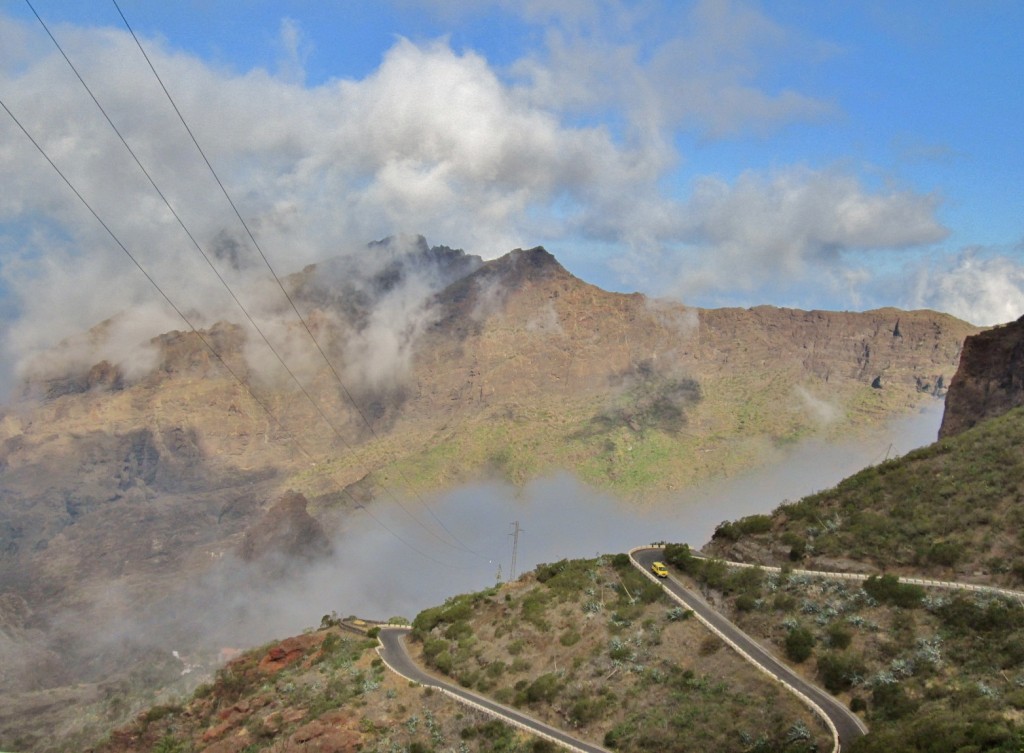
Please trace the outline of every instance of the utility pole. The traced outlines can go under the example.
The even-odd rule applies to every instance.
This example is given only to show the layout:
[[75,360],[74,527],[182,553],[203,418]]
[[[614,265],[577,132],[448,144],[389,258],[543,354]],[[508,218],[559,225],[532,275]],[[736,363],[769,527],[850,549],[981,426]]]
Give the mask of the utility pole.
[[514,528],[513,532],[509,534],[513,540],[510,573],[509,580],[514,581],[516,577],[517,556],[518,548],[519,534],[524,532],[520,527],[518,519],[510,524]]

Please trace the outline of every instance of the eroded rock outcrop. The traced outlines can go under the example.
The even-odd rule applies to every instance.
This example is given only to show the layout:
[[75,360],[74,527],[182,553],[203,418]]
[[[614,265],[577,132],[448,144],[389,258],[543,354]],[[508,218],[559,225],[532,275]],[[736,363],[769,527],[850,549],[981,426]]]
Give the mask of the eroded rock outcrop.
[[330,542],[320,523],[308,513],[306,497],[299,493],[290,490],[276,502],[262,517],[246,531],[239,548],[239,557],[248,562],[262,560],[268,562],[278,558],[311,560],[327,555],[331,550]]
[[1016,321],[966,338],[958,369],[952,379],[946,397],[945,411],[939,434],[940,438],[958,434],[987,419],[1001,415],[1013,408],[1024,404],[1024,317]]

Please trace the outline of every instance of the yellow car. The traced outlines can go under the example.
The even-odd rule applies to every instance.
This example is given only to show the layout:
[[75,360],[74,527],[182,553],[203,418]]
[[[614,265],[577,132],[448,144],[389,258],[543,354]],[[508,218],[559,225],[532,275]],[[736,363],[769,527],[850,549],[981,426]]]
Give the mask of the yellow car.
[[661,578],[665,578],[668,577],[668,570],[665,564],[659,561],[652,562],[651,569],[652,573]]

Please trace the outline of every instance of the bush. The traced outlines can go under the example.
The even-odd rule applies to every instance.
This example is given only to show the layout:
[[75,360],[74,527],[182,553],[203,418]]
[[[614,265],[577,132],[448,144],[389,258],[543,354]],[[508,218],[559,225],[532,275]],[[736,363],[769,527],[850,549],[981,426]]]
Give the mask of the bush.
[[666,562],[676,567],[683,572],[693,574],[697,561],[692,554],[690,548],[687,544],[668,544],[664,550],[664,555]]
[[852,633],[846,626],[838,622],[836,622],[829,625],[827,629],[827,634],[829,645],[834,648],[841,649],[846,649],[852,641]]
[[468,622],[461,620],[452,624],[446,629],[444,634],[447,639],[458,641],[473,635],[473,630]]
[[726,521],[718,525],[712,535],[712,540],[724,540],[733,542],[738,541],[742,534],[740,528],[734,523]]
[[577,699],[572,705],[569,712],[569,718],[575,725],[585,725],[596,720],[603,718],[607,710],[610,701],[608,697],[604,696],[596,698],[589,696],[584,696]]
[[871,576],[863,583],[863,590],[878,602],[890,604],[903,608],[915,608],[920,607],[924,599],[925,591],[921,586],[910,584],[902,584],[895,575],[886,574],[881,576]]
[[817,663],[818,675],[826,689],[834,694],[851,689],[855,678],[866,674],[866,666],[859,656],[834,652],[829,652],[819,657]]
[[798,626],[791,629],[788,633],[785,639],[785,649],[787,657],[797,663],[801,663],[807,660],[811,655],[816,642],[812,633],[806,627]]
[[878,685],[872,692],[872,718],[891,721],[905,717],[916,712],[919,704],[909,697],[901,686],[897,684]]
[[932,544],[927,553],[927,559],[930,563],[950,568],[955,567],[962,558],[964,553],[964,549],[962,545],[954,542],[945,541]]
[[757,597],[749,593],[743,593],[738,596],[735,601],[735,606],[738,611],[743,612],[755,611],[757,604]]
[[542,703],[549,703],[557,696],[561,689],[561,684],[557,675],[553,673],[547,673],[540,676],[527,687],[525,693],[527,701],[531,704]]
[[576,630],[570,629],[563,633],[559,638],[561,645],[568,647],[575,645],[581,639],[581,635]]
[[152,749],[153,753],[184,753],[188,750],[186,742],[180,740],[169,734],[159,739]]
[[451,673],[453,665],[453,659],[451,653],[446,649],[438,654],[433,661],[433,666],[441,672],[447,675]]
[[960,635],[975,632],[1007,632],[1024,627],[1024,607],[1017,603],[1001,599],[993,599],[983,606],[978,604],[965,594],[956,594],[949,601],[939,608],[937,612],[945,627]]

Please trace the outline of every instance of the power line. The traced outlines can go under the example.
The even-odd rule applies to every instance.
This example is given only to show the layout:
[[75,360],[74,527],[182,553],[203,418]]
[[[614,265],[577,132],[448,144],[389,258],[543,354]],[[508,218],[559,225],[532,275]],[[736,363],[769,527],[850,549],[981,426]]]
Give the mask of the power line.
[[[344,394],[375,440],[381,440],[370,421],[349,390],[335,367],[294,302],[236,205],[166,86],[134,30],[116,0],[111,0],[113,4],[171,105],[238,220],[241,224],[253,246],[270,272],[282,293],[318,352],[342,390]],[[488,559],[461,541],[433,511],[413,488],[414,493],[421,505],[441,528],[463,549],[483,559]],[[397,503],[402,505],[388,488],[382,484],[381,485]],[[406,482],[407,486],[412,488],[398,467],[398,472]],[[415,515],[408,514],[419,522]]]
[[[203,259],[249,322],[298,388],[336,437],[354,456],[359,457],[354,448],[345,440],[340,431],[323,409],[297,377],[292,370],[213,263],[139,158],[107,112],[39,14],[30,0],[25,1],[47,34],[92,100],[123,145]],[[298,312],[297,308],[257,244],[258,251],[294,310],[325,361],[334,373],[345,394],[365,423],[367,420],[355,402],[304,320]],[[194,136],[171,98],[171,103],[199,151],[244,227],[255,245],[255,240],[210,164]],[[379,484],[398,506],[426,531],[446,545],[453,546],[450,542],[442,538],[405,507],[390,489],[383,484]],[[458,540],[435,515],[437,521],[461,548],[483,557]],[[157,78],[170,100],[170,96],[157,74]],[[433,515],[432,511],[420,500],[423,505]],[[156,73],[150,62],[151,69]]]
[[[263,400],[258,397],[252,389],[231,367],[203,333],[193,323],[146,270],[138,259],[127,247],[99,215],[75,186],[0,97],[0,105],[78,199],[111,238],[160,295],[224,368],[231,377],[242,386],[258,406],[263,410],[279,429],[289,436],[291,442],[309,459],[315,461],[314,457],[284,426]],[[455,567],[439,560],[424,552],[403,538],[369,511],[363,508],[371,518],[407,547],[427,559],[450,569],[471,569]],[[335,481],[339,489],[348,496],[353,503],[360,507],[359,503],[353,498],[350,492]]]

